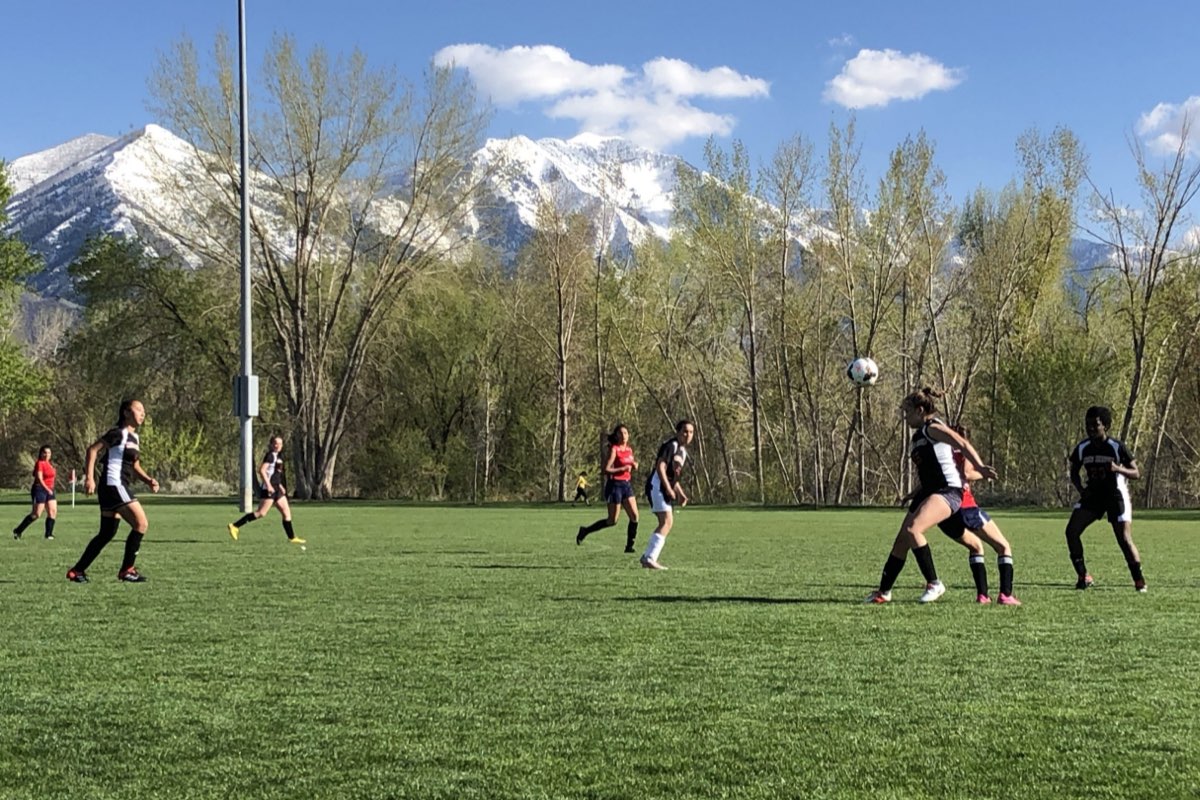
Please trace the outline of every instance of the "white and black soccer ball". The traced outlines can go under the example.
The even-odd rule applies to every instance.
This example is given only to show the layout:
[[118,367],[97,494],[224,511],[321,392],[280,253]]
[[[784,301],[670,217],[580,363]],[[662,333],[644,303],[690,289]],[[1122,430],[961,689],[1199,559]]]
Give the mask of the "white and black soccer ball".
[[870,386],[875,384],[879,376],[879,368],[875,361],[868,357],[858,357],[847,366],[847,375],[852,382],[859,386]]

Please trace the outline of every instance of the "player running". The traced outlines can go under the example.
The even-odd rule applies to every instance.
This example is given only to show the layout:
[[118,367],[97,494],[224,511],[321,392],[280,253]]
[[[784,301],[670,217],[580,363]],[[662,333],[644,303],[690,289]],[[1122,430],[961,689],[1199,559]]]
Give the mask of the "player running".
[[233,540],[238,540],[240,527],[265,516],[273,505],[278,508],[283,518],[282,525],[289,543],[304,545],[307,541],[296,536],[293,528],[285,478],[285,463],[282,457],[283,438],[277,435],[270,439],[269,448],[260,465],[259,507],[253,512],[247,513],[236,521],[228,524],[227,529]]

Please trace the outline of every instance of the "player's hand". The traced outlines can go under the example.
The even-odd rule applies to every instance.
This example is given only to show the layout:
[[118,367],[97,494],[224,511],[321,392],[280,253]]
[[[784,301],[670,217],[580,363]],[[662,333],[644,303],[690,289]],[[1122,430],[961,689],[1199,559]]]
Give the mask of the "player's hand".
[[1121,469],[1120,465],[1115,461],[1111,461],[1108,465],[1108,471],[1111,473],[1120,473]]
[[94,478],[88,477],[85,481],[84,488],[85,486],[85,494],[90,495],[95,494],[95,483]]
[[991,465],[982,465],[979,470],[983,477],[989,480],[994,480],[998,478],[998,472]]
[[688,498],[685,496],[680,495],[682,496],[681,497],[679,505],[681,508],[687,506],[688,502]]
[[154,478],[149,478],[148,484],[150,488],[153,493],[157,493],[160,487],[158,481]]

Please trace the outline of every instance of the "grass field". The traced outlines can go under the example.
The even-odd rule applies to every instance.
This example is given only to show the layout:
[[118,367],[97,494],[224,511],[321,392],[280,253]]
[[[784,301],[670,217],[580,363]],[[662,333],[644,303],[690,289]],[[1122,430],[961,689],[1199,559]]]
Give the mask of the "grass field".
[[[597,509],[408,507],[359,504],[299,505],[294,514],[308,550],[285,544],[277,515],[247,527],[235,544],[224,531],[232,505],[147,500],[151,527],[138,564],[151,581],[129,586],[115,580],[125,528],[90,571],[91,584],[72,585],[62,577],[96,527],[95,505],[62,509],[55,542],[43,541],[39,521],[18,541],[0,539],[0,798],[181,798],[1179,798],[1200,796],[1200,514],[1143,514],[1134,522],[1151,592],[1136,595],[1108,526],[1094,525],[1085,538],[1096,589],[1076,593],[1062,538],[1064,513],[997,512],[997,520],[1015,544],[1019,608],[974,606],[964,550],[941,537],[932,544],[948,594],[933,606],[917,605],[921,579],[911,559],[889,607],[866,606],[901,512],[685,509],[661,558],[669,572],[647,572],[622,552],[624,524],[574,546],[573,530],[597,516]],[[0,505],[15,525],[25,506]],[[654,526],[647,512],[639,545]]]

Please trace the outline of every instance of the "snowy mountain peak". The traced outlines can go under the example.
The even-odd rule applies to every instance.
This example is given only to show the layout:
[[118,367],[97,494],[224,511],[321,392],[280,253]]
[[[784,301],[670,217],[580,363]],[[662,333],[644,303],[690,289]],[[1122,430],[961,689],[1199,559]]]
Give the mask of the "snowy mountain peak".
[[53,176],[64,169],[75,164],[116,141],[114,137],[99,134],[89,133],[43,151],[13,159],[6,167],[10,186],[15,195]]

